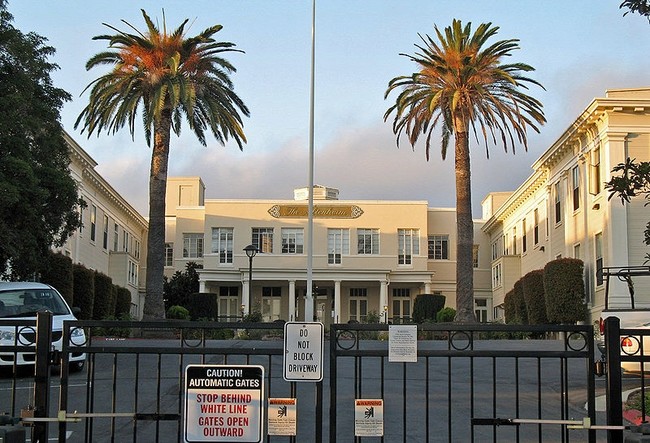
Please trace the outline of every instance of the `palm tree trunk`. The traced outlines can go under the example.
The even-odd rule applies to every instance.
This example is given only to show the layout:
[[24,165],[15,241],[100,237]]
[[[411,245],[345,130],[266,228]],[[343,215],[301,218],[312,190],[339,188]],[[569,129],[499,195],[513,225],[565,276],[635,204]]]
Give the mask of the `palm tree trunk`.
[[455,168],[456,190],[457,236],[457,247],[456,282],[457,286],[456,299],[457,311],[455,321],[462,322],[475,322],[473,294],[473,226],[471,199],[471,189],[469,139],[468,131],[464,130],[455,132]]
[[170,110],[164,110],[159,121],[154,123],[154,140],[152,158],[150,170],[149,193],[149,224],[147,248],[146,295],[144,306],[144,320],[165,319],[163,292],[165,228],[165,209],[166,185],[168,169],[171,123],[171,114]]

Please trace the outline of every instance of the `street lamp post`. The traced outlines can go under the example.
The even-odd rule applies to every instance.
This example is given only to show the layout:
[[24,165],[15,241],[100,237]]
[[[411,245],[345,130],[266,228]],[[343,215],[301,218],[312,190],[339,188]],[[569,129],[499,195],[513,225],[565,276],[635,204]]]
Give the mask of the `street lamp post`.
[[252,289],[252,273],[253,259],[259,251],[257,247],[251,244],[247,246],[243,249],[249,259],[249,279],[248,292],[246,295],[246,299],[247,300],[243,301],[244,307],[244,316],[250,312],[250,304]]

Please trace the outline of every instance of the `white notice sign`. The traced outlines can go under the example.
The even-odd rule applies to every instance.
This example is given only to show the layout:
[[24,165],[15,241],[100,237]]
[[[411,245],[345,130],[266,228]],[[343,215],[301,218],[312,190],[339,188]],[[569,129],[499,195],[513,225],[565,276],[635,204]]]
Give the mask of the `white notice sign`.
[[389,325],[389,362],[417,362],[417,325]]
[[383,407],[383,399],[355,399],[355,437],[379,437],[383,436],[384,430]]
[[270,398],[268,401],[268,424],[267,431],[269,435],[296,436],[297,412],[297,398]]
[[284,365],[283,376],[286,381],[296,381],[317,382],[322,381],[323,375],[323,356],[324,328],[322,323],[318,322],[286,322],[284,329]]

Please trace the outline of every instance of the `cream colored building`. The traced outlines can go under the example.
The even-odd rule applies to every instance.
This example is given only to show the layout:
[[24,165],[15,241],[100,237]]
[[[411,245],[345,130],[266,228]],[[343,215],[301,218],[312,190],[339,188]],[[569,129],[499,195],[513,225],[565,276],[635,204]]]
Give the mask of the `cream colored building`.
[[80,195],[87,205],[82,212],[83,227],[73,234],[59,251],[70,257],[76,263],[109,276],[114,284],[127,288],[131,293],[132,306],[131,313],[135,318],[141,318],[144,299],[144,271],[148,222],[136,210],[99,175],[95,169],[97,163],[65,132],[64,137],[70,148],[70,174],[77,181]]
[[[398,322],[410,319],[415,298],[419,293],[439,293],[445,296],[447,306],[455,307],[455,210],[430,208],[426,201],[351,201],[338,199],[338,190],[321,186],[314,186],[313,252],[313,284],[315,317],[326,324],[332,322],[363,321],[374,312],[384,322]],[[253,310],[260,310],[265,321],[282,320],[303,320],[306,288],[306,251],[308,189],[296,189],[293,200],[236,200],[206,199],[204,184],[199,176],[168,179],[167,200],[166,264],[167,275],[184,268],[190,260],[204,266],[199,272],[201,292],[214,293],[218,300],[219,316],[236,317]],[[481,231],[482,223],[476,221],[475,276],[475,300],[477,313],[482,321],[491,321],[490,267],[488,237]],[[250,243],[261,251],[253,258],[252,288],[249,283],[249,259],[243,250]]]
[[[638,89],[609,90],[604,98],[596,98],[589,105],[557,140],[533,165],[533,174],[513,193],[492,193],[483,200],[483,217],[486,221],[483,231],[490,239],[492,289],[495,320],[502,320],[504,296],[518,279],[532,270],[541,269],[547,262],[560,257],[573,257],[584,260],[588,303],[593,319],[597,319],[604,304],[604,284],[596,270],[600,267],[643,265],[648,248],[643,243],[643,232],[650,216],[642,198],[636,199],[629,205],[622,205],[618,198],[609,199],[603,183],[610,181],[612,169],[628,157],[643,161],[650,161],[650,88]],[[650,287],[636,286],[637,306],[650,306]],[[622,300],[616,296],[626,296],[627,290],[622,282],[616,282],[610,290],[614,306]]]

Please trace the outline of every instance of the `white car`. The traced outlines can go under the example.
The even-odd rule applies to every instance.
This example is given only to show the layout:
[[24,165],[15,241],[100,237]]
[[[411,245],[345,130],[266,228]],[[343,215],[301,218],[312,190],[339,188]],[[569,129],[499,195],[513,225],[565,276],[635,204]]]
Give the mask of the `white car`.
[[[22,326],[8,325],[2,320],[35,320],[39,311],[47,310],[53,313],[52,326],[52,340],[54,349],[62,350],[62,336],[63,322],[67,320],[76,320],[72,310],[58,291],[51,286],[35,282],[0,282],[0,368],[5,367],[31,365],[35,365],[35,354],[28,352],[1,352],[3,346],[35,346],[36,336],[36,328],[32,326]],[[75,371],[81,370],[85,365],[86,355],[80,348],[80,352],[72,352],[69,357],[70,370]],[[71,342],[73,346],[84,346],[86,342],[85,334],[82,328],[74,328],[71,334]]]

